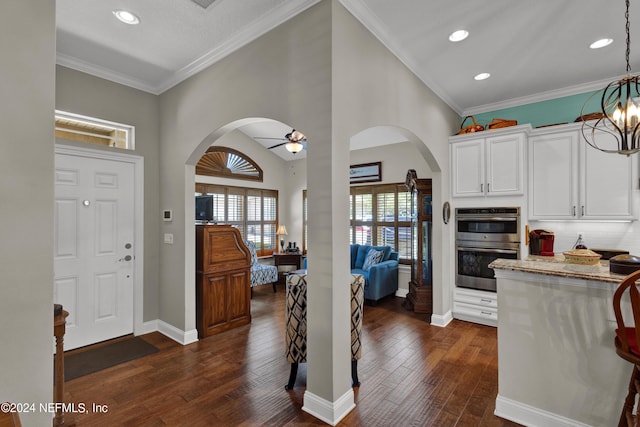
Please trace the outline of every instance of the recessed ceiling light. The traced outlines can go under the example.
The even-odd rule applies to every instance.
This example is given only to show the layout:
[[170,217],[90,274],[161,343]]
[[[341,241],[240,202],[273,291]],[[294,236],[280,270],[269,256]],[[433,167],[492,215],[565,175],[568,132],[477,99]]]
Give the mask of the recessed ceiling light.
[[113,13],[116,17],[116,18],[122,22],[127,24],[134,25],[139,24],[140,20],[136,15],[128,11],[124,10],[114,10]]
[[490,77],[490,73],[488,73],[484,72],[486,73],[481,73],[474,76],[474,79],[479,81],[482,80],[488,79]]
[[609,45],[613,42],[613,39],[609,38],[603,38],[591,43],[589,47],[592,49],[597,49],[605,47]]
[[469,34],[468,31],[464,30],[458,30],[450,34],[449,39],[450,41],[454,42],[458,42],[463,40],[467,38]]

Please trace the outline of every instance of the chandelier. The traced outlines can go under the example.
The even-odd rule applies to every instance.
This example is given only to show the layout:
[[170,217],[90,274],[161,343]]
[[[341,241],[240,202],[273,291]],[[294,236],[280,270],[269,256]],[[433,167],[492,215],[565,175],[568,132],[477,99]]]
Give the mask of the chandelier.
[[[594,121],[583,121],[582,128],[582,133],[587,143],[602,152],[623,154],[628,156],[640,151],[640,106],[636,104],[640,103],[640,75],[632,76],[630,72],[630,43],[629,0],[626,0],[626,69],[627,75],[621,79],[610,83],[601,91],[600,110],[597,114],[598,118]],[[581,117],[585,117],[584,111],[586,106],[595,95],[600,94],[600,90],[589,97],[582,108]],[[614,147],[612,141],[617,142],[617,147]],[[611,135],[614,139],[608,136],[605,134]]]

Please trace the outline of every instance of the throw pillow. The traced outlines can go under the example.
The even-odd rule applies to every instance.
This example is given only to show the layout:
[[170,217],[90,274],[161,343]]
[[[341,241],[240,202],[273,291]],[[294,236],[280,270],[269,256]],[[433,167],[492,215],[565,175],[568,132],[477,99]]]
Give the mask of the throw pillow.
[[371,267],[372,266],[378,263],[379,263],[383,256],[383,251],[379,251],[374,249],[370,249],[367,255],[363,264],[363,269],[364,271],[368,271]]

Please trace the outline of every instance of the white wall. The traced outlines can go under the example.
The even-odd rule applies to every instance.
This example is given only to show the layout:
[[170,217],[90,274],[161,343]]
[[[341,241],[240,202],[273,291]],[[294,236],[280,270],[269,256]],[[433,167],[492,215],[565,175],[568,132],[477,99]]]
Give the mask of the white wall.
[[[0,126],[2,133],[0,140],[0,242],[0,269],[2,280],[0,287],[0,339],[2,343],[0,370],[0,402],[26,402],[35,404],[52,402],[53,393],[53,371],[52,354],[53,332],[53,237],[52,233],[53,213],[54,118],[55,74],[55,2],[35,0],[5,0],[0,7],[0,56],[2,60],[2,85],[0,91],[3,101],[0,107]],[[51,425],[53,413],[36,412],[19,414],[25,427]]]

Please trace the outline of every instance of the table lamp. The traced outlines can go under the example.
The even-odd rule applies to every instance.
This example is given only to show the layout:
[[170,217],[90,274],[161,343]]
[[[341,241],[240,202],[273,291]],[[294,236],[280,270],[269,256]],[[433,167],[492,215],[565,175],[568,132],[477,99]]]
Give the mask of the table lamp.
[[284,252],[284,239],[282,236],[287,235],[287,231],[285,226],[284,225],[280,225],[277,230],[276,234],[280,236],[281,236],[280,243],[281,247],[281,252]]

